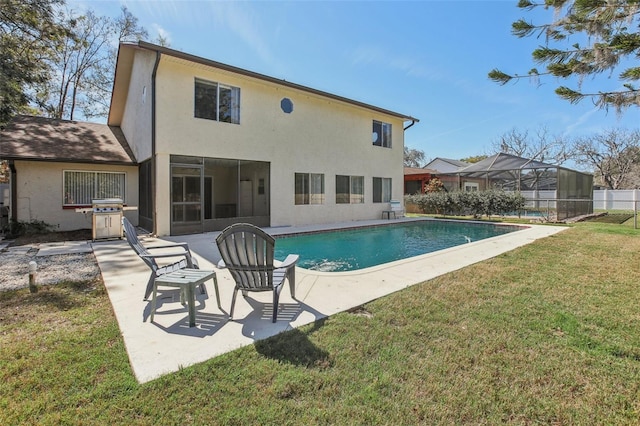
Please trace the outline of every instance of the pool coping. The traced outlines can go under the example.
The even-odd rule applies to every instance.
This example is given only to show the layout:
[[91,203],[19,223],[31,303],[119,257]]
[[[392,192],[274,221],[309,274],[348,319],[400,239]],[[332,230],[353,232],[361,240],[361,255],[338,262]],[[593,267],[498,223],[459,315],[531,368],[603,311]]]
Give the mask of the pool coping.
[[[133,372],[139,382],[144,383],[187,366],[204,361],[277,334],[362,305],[379,298],[438,276],[490,258],[562,231],[568,227],[541,225],[525,225],[527,229],[482,240],[447,249],[360,270],[341,272],[320,272],[296,268],[296,300],[292,299],[287,288],[282,290],[277,323],[271,323],[271,293],[252,294],[246,299],[238,297],[233,321],[229,321],[227,315],[235,283],[228,272],[215,266],[220,257],[214,242],[218,232],[161,238],[142,238],[146,245],[166,241],[187,242],[199,262],[201,269],[212,270],[217,274],[223,310],[218,309],[214,300],[212,282],[207,283],[207,294],[197,294],[196,327],[188,328],[188,313],[180,304],[166,299],[161,300],[153,323],[148,322],[150,303],[142,300],[150,270],[129,247],[125,241],[117,240],[94,242],[93,247],[125,344]],[[384,221],[368,221],[298,227],[263,228],[269,233],[275,235],[294,230],[305,231],[374,224]],[[391,221],[398,223],[413,220],[408,218]]]
[[270,234],[276,238],[285,238],[303,235],[310,235],[328,232],[334,232],[356,230],[381,227],[420,222],[457,222],[472,223],[482,225],[489,225],[504,226],[524,228],[531,226],[530,224],[518,224],[503,222],[497,222],[477,220],[466,220],[451,218],[413,217],[405,217],[391,220],[385,220],[363,221],[363,224],[357,225],[361,222],[356,222],[338,223],[319,226],[315,229],[307,227],[307,230],[299,231],[295,231],[296,227],[286,227],[262,228],[268,230]]
[[[288,238],[300,235],[308,235],[321,234],[327,232],[337,232],[344,231],[359,230],[389,226],[400,224],[408,224],[424,222],[450,222],[454,223],[459,222],[472,223],[480,225],[490,225],[522,228],[513,232],[523,231],[532,226],[527,224],[518,224],[499,222],[490,222],[474,220],[467,220],[463,221],[458,219],[422,218],[424,217],[416,218],[410,217],[400,222],[396,221],[393,222],[377,223],[369,225],[361,225],[349,227],[341,227],[302,232],[298,233],[280,234],[272,234],[276,239],[276,245],[279,238]],[[374,272],[377,270],[384,269],[423,258],[427,259],[429,255],[455,249],[463,245],[470,244],[474,244],[511,234],[507,233],[485,238],[467,243],[463,243],[450,247],[418,255],[392,261],[381,264],[349,271],[321,271],[304,268],[299,266],[296,268],[310,274],[325,275],[342,274]]]

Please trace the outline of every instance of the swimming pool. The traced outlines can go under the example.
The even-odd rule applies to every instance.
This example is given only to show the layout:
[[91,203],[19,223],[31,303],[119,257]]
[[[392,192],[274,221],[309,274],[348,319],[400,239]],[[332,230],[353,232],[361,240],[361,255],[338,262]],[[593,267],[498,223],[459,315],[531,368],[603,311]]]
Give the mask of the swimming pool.
[[526,228],[520,226],[437,220],[426,220],[407,223],[313,233],[290,236],[277,236],[275,258],[282,260],[291,252],[300,255],[298,266],[307,269],[327,272],[348,271],[356,270],[436,251],[520,230]]

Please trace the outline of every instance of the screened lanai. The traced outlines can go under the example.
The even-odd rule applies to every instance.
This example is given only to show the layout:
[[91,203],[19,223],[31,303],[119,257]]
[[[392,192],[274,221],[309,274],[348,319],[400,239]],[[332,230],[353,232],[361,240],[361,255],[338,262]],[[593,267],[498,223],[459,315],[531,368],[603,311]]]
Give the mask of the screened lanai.
[[593,213],[593,175],[554,165],[549,164],[504,153],[498,153],[479,162],[460,169],[453,173],[448,174],[446,179],[442,179],[447,190],[474,191],[492,189],[500,189],[510,191],[519,191],[527,200],[527,208],[547,214],[557,220]]

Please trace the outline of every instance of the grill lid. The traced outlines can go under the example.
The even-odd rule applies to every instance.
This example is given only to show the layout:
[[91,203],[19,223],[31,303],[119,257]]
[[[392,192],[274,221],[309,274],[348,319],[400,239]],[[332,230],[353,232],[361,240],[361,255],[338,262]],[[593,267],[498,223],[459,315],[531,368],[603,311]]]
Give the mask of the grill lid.
[[122,211],[123,207],[123,200],[118,198],[110,198],[108,199],[96,199],[92,200],[92,209],[94,213],[107,212],[117,212]]
[[108,198],[106,199],[93,199],[92,201],[92,205],[96,206],[101,205],[118,205],[122,206],[123,204],[123,200],[119,198]]

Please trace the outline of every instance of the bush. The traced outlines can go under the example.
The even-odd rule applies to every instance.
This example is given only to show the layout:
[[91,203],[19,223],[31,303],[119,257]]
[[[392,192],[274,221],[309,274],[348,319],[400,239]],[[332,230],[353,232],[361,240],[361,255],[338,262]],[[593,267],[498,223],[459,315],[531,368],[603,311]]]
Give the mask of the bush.
[[7,234],[9,238],[14,238],[25,235],[44,234],[52,232],[56,229],[56,225],[51,225],[39,220],[32,220],[31,222],[19,221],[11,220],[7,226],[3,231]]
[[525,204],[525,198],[519,192],[510,192],[499,190],[489,190],[485,191],[464,192],[462,191],[450,192],[434,192],[423,194],[417,194],[406,197],[406,201],[416,205],[424,214],[461,215],[470,215],[476,217],[495,215],[503,215],[508,213],[515,212],[523,208]]

